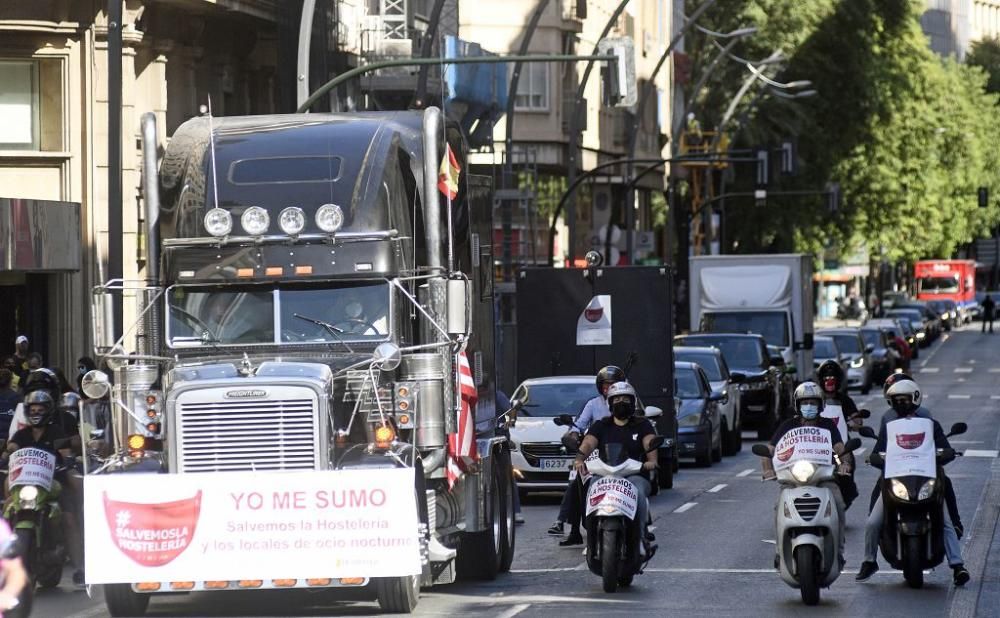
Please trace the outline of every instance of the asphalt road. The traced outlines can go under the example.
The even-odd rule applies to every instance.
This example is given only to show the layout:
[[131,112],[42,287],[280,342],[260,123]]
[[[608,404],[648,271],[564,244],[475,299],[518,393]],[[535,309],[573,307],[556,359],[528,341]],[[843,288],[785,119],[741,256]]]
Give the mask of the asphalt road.
[[[416,615],[429,616],[481,615],[494,617],[591,615],[797,616],[806,611],[797,591],[784,584],[772,567],[774,547],[773,510],[778,491],[775,483],[761,483],[758,459],[750,453],[749,433],[741,453],[707,469],[684,465],[672,489],[654,498],[651,505],[659,550],[646,573],[636,578],[633,588],[611,595],[602,592],[599,578],[587,571],[581,548],[561,548],[545,531],[557,515],[558,495],[530,496],[522,506],[526,523],[518,527],[517,552],[512,572],[489,583],[461,583],[424,592]],[[966,532],[962,547],[974,579],[964,590],[952,587],[950,570],[941,566],[928,575],[923,590],[912,590],[881,560],[882,570],[865,584],[853,581],[862,558],[866,498],[876,478],[876,470],[862,464],[856,475],[862,496],[848,512],[846,571],[831,588],[823,591],[821,605],[807,610],[811,616],[995,616],[1000,614],[1000,584],[996,581],[1000,541],[988,553],[996,525],[1000,470],[996,457],[1000,441],[1000,333],[993,337],[968,329],[948,335],[923,351],[913,370],[925,393],[925,404],[947,430],[954,421],[968,422],[970,432],[955,439],[954,446],[967,452],[947,468],[956,488]],[[378,614],[377,604],[333,602],[320,596],[295,597],[284,593],[221,593],[154,598],[149,616],[318,616]],[[37,597],[35,616],[89,618],[106,615],[98,591],[92,599],[66,585]],[[875,389],[870,396],[855,395],[856,403],[873,411],[873,425],[886,407]]]

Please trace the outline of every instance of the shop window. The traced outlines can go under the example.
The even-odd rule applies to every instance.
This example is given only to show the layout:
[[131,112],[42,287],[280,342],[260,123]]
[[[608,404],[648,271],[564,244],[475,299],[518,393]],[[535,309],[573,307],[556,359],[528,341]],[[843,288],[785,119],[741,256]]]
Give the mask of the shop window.
[[0,59],[0,83],[3,87],[0,91],[0,118],[5,119],[0,125],[0,149],[6,150],[63,151],[62,124],[63,107],[61,65],[58,59]]

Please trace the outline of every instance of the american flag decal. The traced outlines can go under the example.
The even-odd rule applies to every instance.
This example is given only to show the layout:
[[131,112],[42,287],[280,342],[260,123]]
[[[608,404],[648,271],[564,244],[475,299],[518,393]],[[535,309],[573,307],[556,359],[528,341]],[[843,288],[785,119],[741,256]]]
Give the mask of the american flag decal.
[[458,373],[457,378],[457,389],[461,403],[456,424],[457,432],[449,435],[448,440],[448,457],[447,476],[450,488],[471,465],[479,459],[476,446],[475,433],[474,410],[478,397],[477,389],[466,353],[462,351],[457,356]]

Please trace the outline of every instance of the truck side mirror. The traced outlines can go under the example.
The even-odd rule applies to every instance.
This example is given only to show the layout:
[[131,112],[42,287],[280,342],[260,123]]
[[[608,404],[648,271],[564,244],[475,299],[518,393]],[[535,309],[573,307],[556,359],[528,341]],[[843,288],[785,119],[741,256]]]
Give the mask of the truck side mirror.
[[92,328],[94,335],[94,346],[98,356],[103,356],[109,353],[115,344],[114,332],[113,303],[113,297],[111,291],[103,286],[95,286],[92,291],[91,305]]
[[471,285],[469,279],[462,278],[458,279],[449,279],[447,283],[447,329],[449,334],[467,336],[469,332],[471,305]]

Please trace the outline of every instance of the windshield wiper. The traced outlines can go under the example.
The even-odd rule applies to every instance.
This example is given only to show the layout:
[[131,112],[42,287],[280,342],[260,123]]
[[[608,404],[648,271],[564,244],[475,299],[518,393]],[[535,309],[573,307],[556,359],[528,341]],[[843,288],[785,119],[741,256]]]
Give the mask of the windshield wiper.
[[322,327],[336,337],[340,343],[344,345],[348,350],[349,353],[354,354],[353,350],[342,337],[343,330],[327,322],[314,318],[313,318],[296,313],[292,313],[293,317],[295,317]]
[[[214,348],[216,344],[222,342],[211,328],[205,322],[195,315],[175,305],[171,305],[171,310],[175,311],[187,318],[196,326],[203,329],[199,336],[190,339],[196,339],[202,342],[212,344]],[[173,337],[172,340],[183,340],[188,339],[183,337]]]

